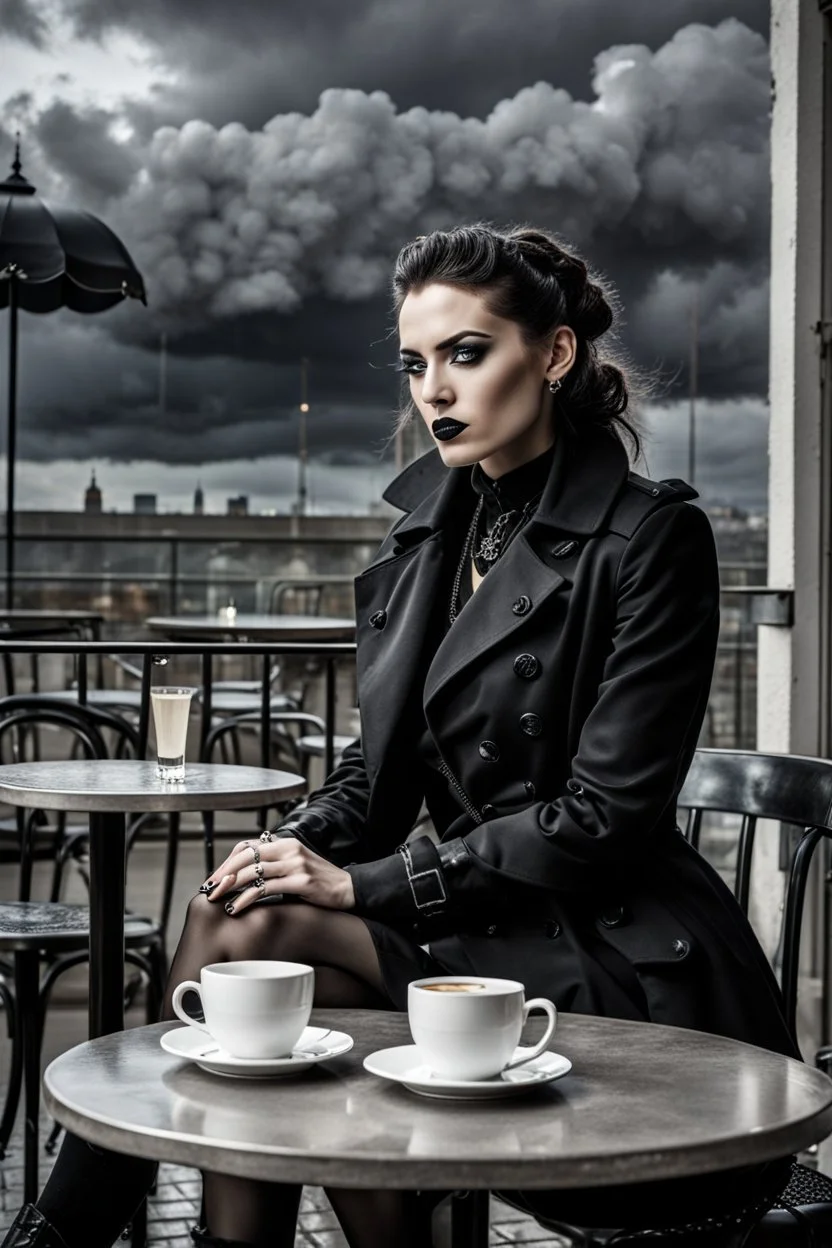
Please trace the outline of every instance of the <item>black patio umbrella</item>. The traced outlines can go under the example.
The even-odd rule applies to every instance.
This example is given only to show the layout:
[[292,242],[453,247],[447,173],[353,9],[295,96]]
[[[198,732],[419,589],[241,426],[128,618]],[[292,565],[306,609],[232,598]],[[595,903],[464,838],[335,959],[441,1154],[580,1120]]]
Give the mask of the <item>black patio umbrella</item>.
[[16,436],[17,330],[18,307],[34,313],[49,313],[63,306],[85,314],[103,312],[128,296],[146,302],[144,282],[122,242],[101,220],[88,212],[48,205],[35,194],[36,188],[21,174],[20,149],[17,143],[11,176],[0,184],[0,308],[10,308],[8,382],[6,533],[6,607],[13,607],[15,514],[14,503]]

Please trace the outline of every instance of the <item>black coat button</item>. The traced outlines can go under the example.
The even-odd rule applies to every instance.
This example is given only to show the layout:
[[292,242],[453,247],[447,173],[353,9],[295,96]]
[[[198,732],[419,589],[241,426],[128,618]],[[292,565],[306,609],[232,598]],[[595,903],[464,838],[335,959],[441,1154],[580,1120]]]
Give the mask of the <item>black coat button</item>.
[[567,557],[577,549],[578,543],[573,540],[567,540],[559,543],[551,549],[551,555],[556,558],[563,558]]
[[535,655],[524,653],[515,658],[513,666],[513,670],[518,677],[529,680],[534,679],[540,672],[540,663]]
[[521,716],[519,723],[522,730],[526,735],[534,737],[541,735],[543,728],[543,723],[541,719],[538,715],[532,713],[528,713]]
[[379,610],[369,617],[369,625],[376,630],[380,630],[385,627],[387,620],[387,612],[384,610]]
[[623,905],[612,905],[605,909],[605,911],[598,916],[600,923],[607,928],[616,928],[622,925],[625,919],[625,913]]
[[545,936],[550,939],[556,939],[561,933],[561,925],[555,920],[546,921],[545,928]]
[[488,936],[493,936],[497,934],[498,929],[496,923],[488,926],[486,930]]
[[524,789],[527,796],[531,798],[534,798],[536,794],[536,787],[532,781],[525,781],[524,784]]
[[525,595],[521,595],[512,605],[512,610],[515,615],[522,616],[528,613],[531,609],[532,604],[530,598]]
[[481,816],[486,819],[491,817],[496,814],[496,808],[493,804],[487,803],[481,808]]
[[500,756],[500,750],[496,743],[490,740],[485,740],[479,744],[478,750],[481,757],[485,760],[490,762],[494,762],[498,760]]
[[672,948],[675,955],[681,959],[687,956],[690,951],[690,946],[688,941],[681,939],[677,939],[673,941]]

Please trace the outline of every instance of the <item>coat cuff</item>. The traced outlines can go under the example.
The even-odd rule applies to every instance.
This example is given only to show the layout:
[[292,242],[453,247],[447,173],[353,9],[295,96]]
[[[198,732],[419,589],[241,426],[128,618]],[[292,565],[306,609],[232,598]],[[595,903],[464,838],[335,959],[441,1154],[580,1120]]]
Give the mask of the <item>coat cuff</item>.
[[448,893],[441,861],[435,845],[428,837],[421,837],[412,842],[399,846],[396,853],[376,861],[350,865],[345,868],[352,878],[355,894],[355,913],[387,923],[391,926],[421,929],[424,924],[446,912],[448,905]]
[[299,825],[289,822],[287,822],[271,830],[271,835],[277,839],[286,839],[290,838],[298,840],[305,847],[317,853],[319,852],[315,848],[304,836]]

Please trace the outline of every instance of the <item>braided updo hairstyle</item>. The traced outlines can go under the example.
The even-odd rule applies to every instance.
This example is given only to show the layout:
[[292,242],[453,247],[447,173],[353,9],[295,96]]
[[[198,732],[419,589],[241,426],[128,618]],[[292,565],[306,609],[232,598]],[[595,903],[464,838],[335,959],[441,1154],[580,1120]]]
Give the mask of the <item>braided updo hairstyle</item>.
[[491,313],[519,324],[524,340],[531,346],[546,340],[562,324],[571,327],[577,339],[576,357],[557,396],[558,417],[573,435],[580,436],[598,428],[606,428],[620,437],[629,437],[637,456],[641,448],[637,428],[624,415],[628,408],[631,387],[621,364],[607,348],[602,354],[596,344],[613,326],[617,304],[613,290],[585,264],[576,251],[565,248],[555,235],[539,228],[515,227],[502,232],[484,223],[436,231],[407,243],[398,255],[393,278],[394,307],[397,315],[407,294],[435,281],[482,294]]

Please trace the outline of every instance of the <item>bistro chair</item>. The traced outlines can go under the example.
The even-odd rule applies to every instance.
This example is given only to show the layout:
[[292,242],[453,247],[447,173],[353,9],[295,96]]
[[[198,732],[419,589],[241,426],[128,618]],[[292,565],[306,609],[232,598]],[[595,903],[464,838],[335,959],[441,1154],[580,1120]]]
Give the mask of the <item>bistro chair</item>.
[[[36,1197],[38,1161],[38,1116],[40,1100],[40,1059],[46,1010],[54,984],[68,969],[89,960],[89,911],[87,906],[48,901],[0,901],[0,973],[3,985],[0,997],[7,1011],[7,1022],[12,1044],[9,1080],[0,1126],[0,1159],[6,1154],[22,1091],[25,1097],[24,1154],[24,1198],[27,1203]],[[7,740],[16,743],[23,728],[62,728],[89,759],[109,757],[103,730],[117,731],[120,750],[123,745],[122,736],[126,730],[131,748],[137,746],[137,740],[118,718],[93,708],[60,704],[47,706],[41,699],[26,707],[27,697],[0,700],[0,755]],[[172,871],[167,868],[161,917],[158,921],[128,914],[125,919],[125,960],[138,968],[147,981],[147,1020],[156,1021],[166,978],[165,932],[172,896]],[[25,862],[30,849],[25,840],[21,846],[21,862]],[[170,836],[174,855],[176,835]]]
[[[682,831],[697,849],[706,812],[739,816],[740,822],[733,890],[744,912],[748,910],[752,859],[759,820],[771,820],[795,830],[786,878],[779,975],[787,1022],[794,1035],[796,1027],[800,939],[806,890],[815,851],[824,839],[832,839],[832,761],[807,757],[700,748],[696,753],[679,798],[679,809],[686,812]],[[659,1210],[652,1220],[646,1207],[642,1227],[603,1232],[538,1218],[540,1225],[559,1234],[575,1248],[663,1248],[664,1244],[708,1248],[829,1248],[832,1243],[832,1178],[799,1163],[793,1163],[788,1183],[769,1208],[738,1210],[724,1219],[704,1219],[698,1224],[663,1226]],[[455,1238],[465,1248],[484,1248],[488,1241],[487,1193],[453,1194],[451,1214]],[[820,1049],[816,1061],[828,1074],[832,1069],[832,1049]],[[598,1192],[599,1213],[603,1196]]]
[[[116,713],[99,707],[81,706],[76,702],[31,693],[0,698],[0,723],[13,713],[33,712],[17,719],[3,730],[0,740],[0,762],[21,762],[30,755],[37,760],[41,755],[41,734],[59,732],[68,728],[73,734],[72,756],[76,756],[83,743],[94,757],[123,757],[138,750],[138,733]],[[46,861],[52,863],[51,902],[60,900],[66,866],[72,860],[85,880],[85,849],[88,836],[88,824],[68,825],[66,812],[53,812],[54,824],[44,811],[16,808],[12,816],[0,819],[0,863],[17,865],[19,869],[18,901],[30,900],[33,863]]]

